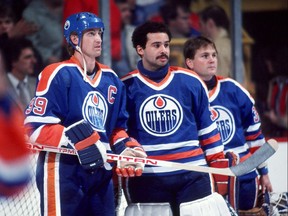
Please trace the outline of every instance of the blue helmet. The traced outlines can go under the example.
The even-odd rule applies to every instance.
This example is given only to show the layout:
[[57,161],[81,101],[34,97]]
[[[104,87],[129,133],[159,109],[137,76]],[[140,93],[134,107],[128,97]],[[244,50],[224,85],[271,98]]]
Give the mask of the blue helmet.
[[82,36],[84,30],[95,28],[100,28],[104,31],[104,24],[101,19],[94,14],[89,12],[80,12],[69,16],[65,22],[64,27],[64,36],[68,44],[70,44],[74,47],[76,46],[71,42],[70,37],[71,33],[75,33],[78,35],[79,39],[79,43],[80,43]]

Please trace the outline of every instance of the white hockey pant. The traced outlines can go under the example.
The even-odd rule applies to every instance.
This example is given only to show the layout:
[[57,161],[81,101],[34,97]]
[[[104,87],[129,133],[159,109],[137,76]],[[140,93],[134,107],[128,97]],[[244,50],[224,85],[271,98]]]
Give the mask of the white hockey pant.
[[217,216],[227,216],[231,215],[228,207],[224,199],[221,195],[217,193],[213,193],[213,194],[203,198],[189,202],[181,203],[180,206],[180,216],[212,216],[210,215]]
[[128,205],[125,210],[125,216],[167,216],[173,216],[171,208],[169,203],[132,203]]

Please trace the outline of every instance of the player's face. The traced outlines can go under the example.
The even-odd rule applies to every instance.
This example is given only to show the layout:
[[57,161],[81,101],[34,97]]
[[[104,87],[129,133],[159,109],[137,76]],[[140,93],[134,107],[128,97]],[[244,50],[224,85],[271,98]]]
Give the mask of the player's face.
[[196,51],[194,58],[195,59],[186,59],[186,63],[189,68],[195,71],[202,79],[207,81],[211,79],[216,73],[217,69],[217,62],[218,64],[216,50],[210,45],[206,46],[208,47],[202,47]]
[[81,48],[84,55],[89,58],[95,59],[95,58],[100,56],[101,55],[102,47],[102,41],[101,37],[103,32],[102,31],[101,29],[91,29],[84,32],[82,40],[82,44]]
[[137,49],[138,53],[142,56],[143,65],[145,69],[152,71],[155,71],[164,66],[168,63],[170,54],[170,44],[168,35],[165,33],[148,33],[147,37],[148,39],[146,44],[146,48],[144,50],[143,48],[138,46]]

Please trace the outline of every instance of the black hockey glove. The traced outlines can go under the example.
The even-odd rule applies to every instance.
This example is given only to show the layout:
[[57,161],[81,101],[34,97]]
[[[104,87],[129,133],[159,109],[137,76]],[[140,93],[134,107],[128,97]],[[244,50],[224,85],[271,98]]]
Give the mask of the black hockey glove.
[[99,134],[95,131],[93,129],[88,122],[82,120],[68,127],[65,132],[66,137],[69,139],[69,144],[75,149],[76,149],[79,161],[85,170],[93,171],[98,168],[103,166],[107,159],[106,151],[106,147],[101,143]]

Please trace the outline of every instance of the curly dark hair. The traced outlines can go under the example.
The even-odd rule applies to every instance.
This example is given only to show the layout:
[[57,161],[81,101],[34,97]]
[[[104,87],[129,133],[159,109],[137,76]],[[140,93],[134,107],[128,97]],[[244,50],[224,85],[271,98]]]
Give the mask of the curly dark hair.
[[147,34],[150,33],[165,33],[168,35],[169,39],[170,42],[172,37],[169,28],[164,24],[165,23],[148,21],[143,24],[137,27],[136,28],[133,33],[132,36],[132,40],[133,46],[135,49],[138,45],[145,49],[148,38],[147,39]]

